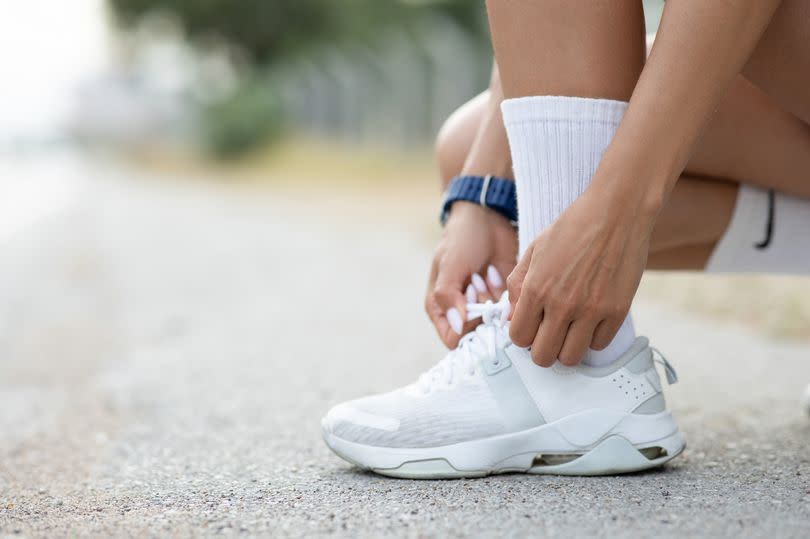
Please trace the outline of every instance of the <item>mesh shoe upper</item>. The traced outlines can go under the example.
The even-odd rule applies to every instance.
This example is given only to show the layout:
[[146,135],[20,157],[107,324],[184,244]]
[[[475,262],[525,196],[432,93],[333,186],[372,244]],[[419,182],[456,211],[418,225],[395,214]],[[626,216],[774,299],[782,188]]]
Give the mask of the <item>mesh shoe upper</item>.
[[413,385],[383,394],[358,399],[336,406],[323,422],[336,436],[352,442],[379,447],[427,447],[451,444],[473,439],[497,435],[504,432],[504,426],[498,406],[485,383],[477,375],[441,388],[436,388],[425,394],[418,386]]

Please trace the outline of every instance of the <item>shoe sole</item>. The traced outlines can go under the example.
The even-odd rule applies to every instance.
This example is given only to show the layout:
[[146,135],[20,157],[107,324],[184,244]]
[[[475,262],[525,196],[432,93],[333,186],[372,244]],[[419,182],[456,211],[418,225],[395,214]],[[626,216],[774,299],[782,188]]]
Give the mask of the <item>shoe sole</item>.
[[[326,443],[339,457],[363,469],[391,477],[417,479],[470,478],[512,472],[539,474],[587,476],[623,474],[659,467],[681,454],[686,444],[669,412],[650,415],[626,414],[605,410],[589,410],[529,430],[433,448],[395,448],[371,446],[348,441],[338,437],[324,423],[323,434]],[[606,431],[604,425],[612,425]]]

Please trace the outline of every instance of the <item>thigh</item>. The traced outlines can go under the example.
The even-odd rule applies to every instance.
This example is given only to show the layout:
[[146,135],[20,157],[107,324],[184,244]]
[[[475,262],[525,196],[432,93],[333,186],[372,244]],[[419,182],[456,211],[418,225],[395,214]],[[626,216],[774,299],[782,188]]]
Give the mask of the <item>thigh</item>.
[[687,173],[711,176],[755,185],[799,196],[810,197],[810,83],[810,3],[805,0],[784,0],[776,12],[769,26],[740,75],[731,86],[726,97],[710,120],[686,168]]
[[781,107],[806,123],[810,125],[810,45],[810,3],[806,0],[783,0],[774,15],[766,31],[743,70],[743,74],[766,93]]
[[810,99],[810,3],[805,0],[784,0],[741,74],[732,84],[725,98],[709,120],[686,168],[687,174],[719,178],[740,183],[748,183],[791,194],[810,198]]
[[656,253],[698,245],[706,245],[713,246],[723,235],[731,219],[736,203],[738,184],[706,178],[683,175],[679,179],[657,219],[650,242],[650,253]]
[[810,129],[803,121],[784,109],[760,88],[740,75],[732,85],[723,101],[708,122],[701,137],[695,146],[686,168],[687,174],[719,178],[740,183],[747,183],[799,196],[810,197]]
[[709,244],[691,245],[654,252],[650,251],[646,267],[647,270],[654,270],[677,271],[685,270],[690,271],[700,271],[704,270],[709,260],[714,249],[715,243]]

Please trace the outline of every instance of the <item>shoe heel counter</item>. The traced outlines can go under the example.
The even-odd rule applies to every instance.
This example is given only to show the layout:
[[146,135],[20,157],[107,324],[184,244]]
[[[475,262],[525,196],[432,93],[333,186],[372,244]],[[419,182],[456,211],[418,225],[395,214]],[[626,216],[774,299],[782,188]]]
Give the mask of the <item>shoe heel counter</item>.
[[632,410],[632,413],[637,414],[656,414],[666,410],[666,401],[663,392],[659,392],[645,401]]
[[655,365],[652,349],[647,347],[624,367],[637,376],[642,377],[652,390],[652,395],[633,409],[633,413],[644,414],[655,414],[666,410],[666,403],[663,391],[661,380]]
[[643,374],[651,369],[654,370],[654,363],[652,349],[648,346],[641,350],[629,361],[623,367],[634,374]]

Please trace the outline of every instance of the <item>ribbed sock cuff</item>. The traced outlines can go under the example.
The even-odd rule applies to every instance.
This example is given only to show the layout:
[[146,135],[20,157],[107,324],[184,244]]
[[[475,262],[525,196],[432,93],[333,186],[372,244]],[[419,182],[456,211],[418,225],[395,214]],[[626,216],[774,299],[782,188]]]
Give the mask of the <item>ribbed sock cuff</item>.
[[605,99],[557,96],[531,96],[504,100],[501,104],[501,108],[504,122],[507,126],[525,122],[547,121],[558,122],[580,122],[590,124],[607,123],[616,127],[621,120],[627,108],[628,102]]

